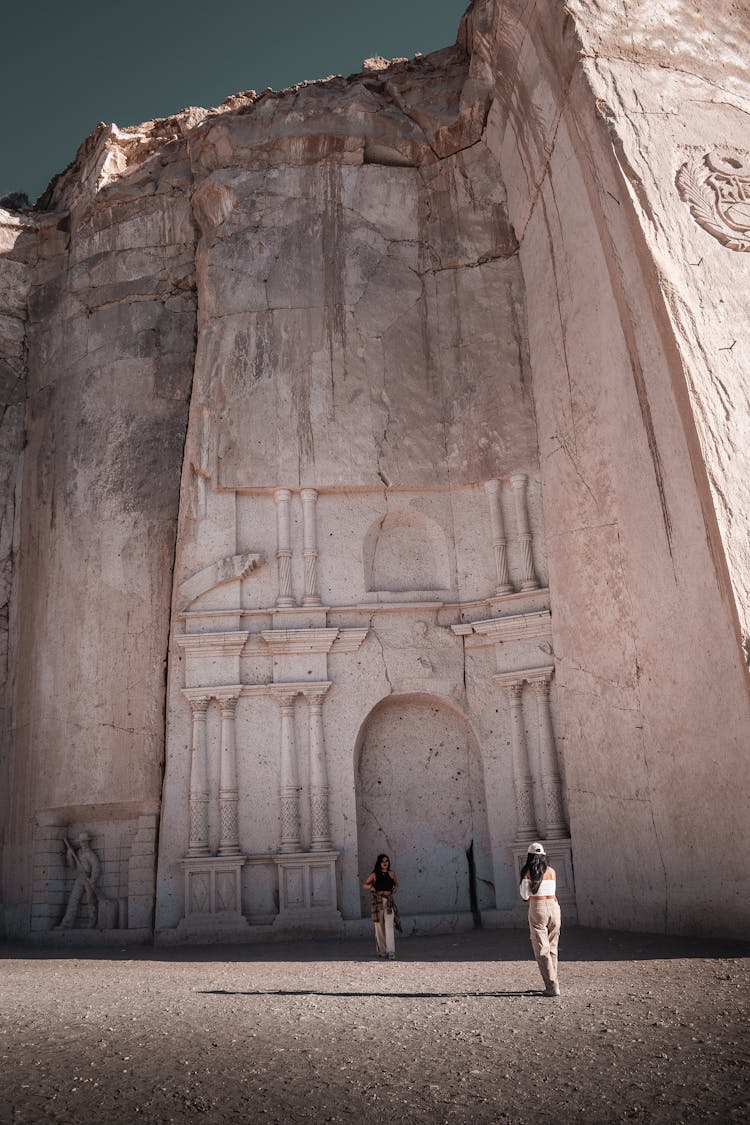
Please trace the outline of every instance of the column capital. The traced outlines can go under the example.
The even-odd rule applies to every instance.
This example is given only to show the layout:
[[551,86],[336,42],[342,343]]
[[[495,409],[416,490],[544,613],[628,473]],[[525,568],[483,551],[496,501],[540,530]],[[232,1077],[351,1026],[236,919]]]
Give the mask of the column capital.
[[497,674],[493,677],[495,681],[500,686],[510,691],[512,694],[522,689],[525,678],[523,672],[513,672]]
[[277,504],[291,501],[292,495],[292,490],[285,488],[277,488],[274,492],[274,500]]
[[498,478],[493,478],[484,482],[484,488],[489,495],[496,495],[501,492],[502,486],[502,481]]
[[300,495],[303,501],[308,502],[317,500],[319,495],[318,490],[312,487],[301,488]]
[[495,674],[493,678],[501,687],[511,687],[525,682],[534,685],[549,685],[555,670],[553,665],[530,669],[522,669],[504,673]]
[[242,689],[240,684],[235,686],[229,686],[215,689],[212,693],[213,697],[219,702],[222,710],[235,708],[239,700]]
[[184,697],[188,700],[193,715],[201,715],[207,712],[211,697],[212,696],[204,691],[196,692],[190,689],[185,689],[182,693]]
[[298,683],[271,683],[266,687],[270,694],[280,703],[288,702],[294,699],[301,691],[301,685]]
[[332,684],[331,680],[322,682],[316,682],[302,688],[301,693],[307,698],[309,703],[312,704],[317,700],[322,704],[323,699]]
[[542,690],[549,687],[555,670],[553,666],[546,666],[541,668],[525,672],[525,680],[537,690]]

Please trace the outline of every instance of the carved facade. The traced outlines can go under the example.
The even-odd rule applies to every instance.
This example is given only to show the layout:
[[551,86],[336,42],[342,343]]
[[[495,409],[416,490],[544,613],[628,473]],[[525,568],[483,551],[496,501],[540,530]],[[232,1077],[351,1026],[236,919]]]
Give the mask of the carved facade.
[[[398,854],[402,911],[422,929],[472,923],[472,902],[488,924],[518,920],[513,849],[535,837],[552,840],[566,872],[569,915],[575,910],[570,847],[550,701],[551,620],[537,476],[518,473],[458,489],[427,492],[361,487],[342,504],[342,490],[323,486],[235,492],[226,545],[259,560],[252,570],[203,591],[176,616],[170,670],[170,712],[156,927],[163,940],[216,935],[237,938],[287,931],[359,931],[370,912],[360,888],[378,849]],[[209,484],[203,518],[212,526],[210,549],[216,550],[213,492]],[[471,546],[458,536],[454,509],[473,530]],[[470,574],[477,597],[461,599],[462,574]],[[253,542],[242,543],[238,532],[252,528]],[[218,559],[212,572],[225,574],[229,564]],[[198,588],[190,575],[182,587]],[[393,722],[382,721],[386,705]]]
[[[370,933],[361,884],[379,850],[392,856],[407,931],[523,924],[517,874],[529,841],[542,838],[555,862],[567,922],[681,932],[743,933],[744,874],[717,875],[717,859],[746,843],[750,551],[746,311],[748,219],[746,55],[727,32],[730,0],[719,0],[710,31],[683,2],[668,65],[655,49],[646,5],[474,0],[450,49],[277,93],[237,95],[215,111],[192,110],[133,129],[99,126],[31,215],[0,214],[0,416],[2,715],[2,916],[6,935],[44,942],[251,940],[320,933]],[[98,866],[96,892],[66,864],[66,842],[87,836]]]

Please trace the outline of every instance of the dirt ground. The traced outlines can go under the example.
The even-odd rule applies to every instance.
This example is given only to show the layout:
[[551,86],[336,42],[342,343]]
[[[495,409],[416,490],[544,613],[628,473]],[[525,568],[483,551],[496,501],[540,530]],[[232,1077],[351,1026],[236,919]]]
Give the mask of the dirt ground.
[[561,944],[561,999],[544,998],[525,932],[491,931],[427,938],[403,937],[395,963],[374,960],[370,941],[313,942],[268,946],[72,951],[0,945],[0,1121],[37,1123],[300,1122],[739,1122],[750,1121],[749,1050],[750,946],[567,928]]

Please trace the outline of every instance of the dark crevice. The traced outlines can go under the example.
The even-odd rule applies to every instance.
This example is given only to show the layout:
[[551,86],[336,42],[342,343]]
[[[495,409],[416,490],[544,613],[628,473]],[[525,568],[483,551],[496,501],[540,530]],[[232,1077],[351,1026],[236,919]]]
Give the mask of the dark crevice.
[[474,922],[474,928],[482,928],[482,921],[481,914],[478,903],[477,884],[477,878],[474,851],[474,841],[472,839],[466,852],[469,876],[469,887],[470,907]]

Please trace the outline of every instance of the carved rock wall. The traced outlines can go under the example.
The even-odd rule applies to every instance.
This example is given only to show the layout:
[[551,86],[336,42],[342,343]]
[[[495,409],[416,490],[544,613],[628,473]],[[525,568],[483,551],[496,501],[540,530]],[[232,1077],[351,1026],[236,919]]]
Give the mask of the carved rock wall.
[[[17,559],[19,547],[18,497],[21,453],[23,448],[27,366],[27,340],[26,336],[27,304],[36,253],[35,225],[17,215],[0,210],[0,786],[5,793],[10,793],[13,782],[12,694],[14,671],[16,665],[14,585],[18,576]],[[0,843],[0,876],[7,857],[5,836]],[[4,907],[4,901],[0,906],[0,926]]]
[[28,374],[24,468],[20,515],[21,566],[15,606],[17,643],[14,690],[12,800],[5,811],[6,845],[5,892],[10,933],[27,926],[31,855],[29,827],[37,810],[53,808],[69,820],[95,818],[121,804],[151,806],[160,799],[163,754],[165,661],[178,495],[195,340],[194,229],[186,193],[186,153],[167,147],[134,181],[126,175],[110,182],[114,138],[101,131],[83,147],[78,166],[58,183],[54,214],[41,216],[37,238],[37,260],[28,301]]
[[[673,929],[738,929],[737,903],[748,886],[716,883],[713,856],[741,848],[748,800],[742,777],[748,716],[747,675],[742,644],[747,629],[748,405],[741,353],[749,259],[699,226],[679,192],[678,173],[686,163],[717,149],[742,157],[748,145],[747,92],[740,61],[747,49],[734,4],[720,4],[707,13],[684,4],[593,5],[496,5],[479,3],[464,27],[499,78],[486,136],[505,173],[511,219],[521,247],[548,539],[560,739],[566,764],[580,917],[591,924],[628,925]],[[716,206],[715,188],[704,186],[704,195]],[[508,89],[508,54],[512,57],[512,91]]]
[[[746,309],[750,183],[744,36],[730,0],[715,4],[710,19],[686,1],[474,0],[453,47],[426,58],[274,93],[237,95],[215,111],[194,110],[129,130],[100,126],[30,220],[3,216],[0,255],[0,645],[8,637],[2,770],[3,896],[8,934],[53,924],[68,887],[60,876],[60,833],[81,826],[97,834],[129,927],[171,939],[361,924],[360,882],[380,825],[405,857],[412,814],[423,798],[453,824],[430,838],[468,863],[455,887],[456,924],[477,908],[491,924],[519,921],[515,871],[527,840],[544,834],[555,856],[568,915],[594,925],[736,933],[750,886],[741,871],[724,884],[716,860],[744,844],[750,550]],[[411,899],[420,918],[450,906],[438,871]],[[386,800],[376,792],[384,762],[389,765]],[[161,801],[158,872],[154,820]],[[469,871],[465,825],[476,843]],[[438,769],[428,756],[446,742]]]
[[[488,617],[498,581],[486,480],[495,480],[506,520],[510,594],[528,581],[537,597],[546,573],[520,272],[500,168],[480,140],[486,104],[466,91],[467,55],[453,49],[349,80],[336,79],[260,100],[202,122],[191,141],[195,214],[202,233],[197,250],[199,328],[175,572],[180,590],[192,590],[218,559],[256,555],[262,562],[237,580],[206,589],[175,618],[156,925],[163,940],[216,923],[238,930],[234,912],[210,910],[212,880],[220,877],[226,835],[222,812],[229,807],[222,700],[233,692],[232,726],[243,909],[253,926],[282,923],[292,883],[274,882],[275,852],[313,873],[316,836],[330,838],[338,856],[338,901],[345,924],[361,924],[361,883],[376,829],[360,827],[371,778],[358,769],[358,749],[372,710],[392,699],[391,751],[403,765],[387,780],[394,797],[390,822],[378,817],[384,846],[401,851],[410,878],[418,869],[401,845],[410,830],[409,802],[423,804],[427,817],[460,816],[442,782],[476,745],[469,725],[480,720],[491,733],[481,752],[503,762],[504,786],[491,769],[492,809],[501,834],[492,849],[488,836],[481,757],[477,751],[475,789],[459,784],[462,825],[449,832],[452,865],[460,861],[460,891],[444,887],[439,864],[404,903],[416,914],[470,914],[465,810],[477,803],[476,869],[485,880],[494,861],[506,878],[499,907],[512,916],[514,799],[502,729],[488,697],[469,702],[463,676],[463,638],[449,627],[463,616]],[[462,746],[445,749],[432,785],[442,792],[436,804],[422,792],[430,749],[411,737],[422,725],[417,697],[430,715],[450,707]],[[324,746],[330,833],[320,812],[318,737]],[[493,870],[480,906],[496,909]],[[310,693],[321,693],[320,727],[310,704]]]

